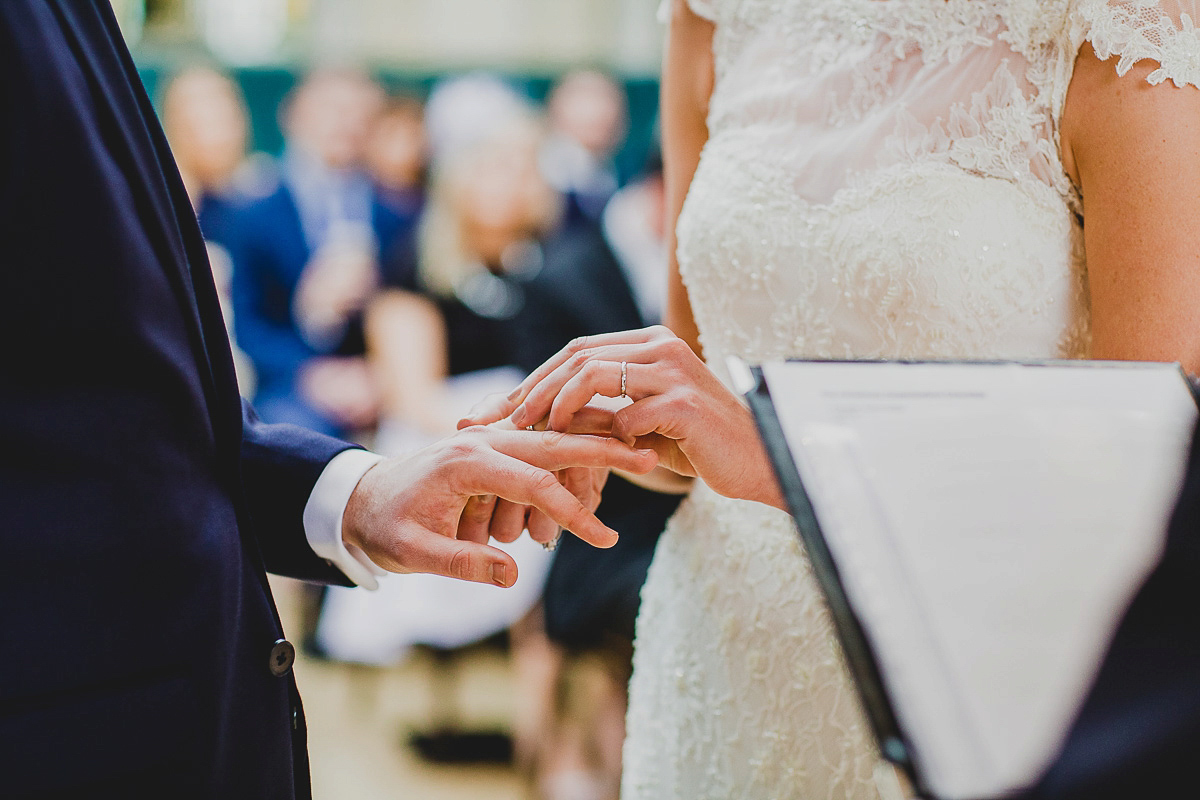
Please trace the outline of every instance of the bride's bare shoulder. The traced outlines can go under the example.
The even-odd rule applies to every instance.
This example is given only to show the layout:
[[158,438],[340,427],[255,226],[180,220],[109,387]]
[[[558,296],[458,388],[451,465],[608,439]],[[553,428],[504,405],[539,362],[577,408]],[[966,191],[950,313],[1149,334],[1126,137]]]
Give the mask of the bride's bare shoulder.
[[717,0],[663,0],[662,7],[664,11],[668,10],[673,17],[680,14],[691,14],[711,22],[715,20]]

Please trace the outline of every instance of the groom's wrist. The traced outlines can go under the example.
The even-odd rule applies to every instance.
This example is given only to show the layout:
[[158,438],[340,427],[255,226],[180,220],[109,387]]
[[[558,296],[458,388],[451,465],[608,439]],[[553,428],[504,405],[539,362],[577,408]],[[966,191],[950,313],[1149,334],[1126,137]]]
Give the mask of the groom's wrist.
[[382,456],[364,450],[352,449],[340,453],[329,462],[314,486],[304,510],[303,521],[306,537],[314,553],[339,570],[350,580],[359,586],[372,590],[378,587],[377,577],[386,574],[361,549],[344,541],[343,524],[347,506],[362,478],[372,467],[384,460]]

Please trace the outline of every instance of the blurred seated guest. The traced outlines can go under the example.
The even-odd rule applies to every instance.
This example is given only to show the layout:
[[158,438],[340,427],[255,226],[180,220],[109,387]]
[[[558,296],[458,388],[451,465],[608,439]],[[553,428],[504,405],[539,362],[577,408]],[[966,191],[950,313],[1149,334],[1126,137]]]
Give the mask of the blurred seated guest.
[[[372,305],[367,328],[370,350],[382,384],[386,415],[392,430],[415,427],[419,436],[440,436],[454,428],[463,411],[489,391],[508,391],[525,374],[517,371],[526,337],[523,333],[526,283],[544,267],[543,241],[557,228],[561,215],[561,201],[538,172],[537,155],[542,136],[541,124],[526,106],[513,106],[504,117],[474,131],[475,141],[462,140],[436,163],[430,198],[411,247],[398,249],[399,257],[385,265],[385,281],[390,289]],[[411,341],[430,341],[429,360],[413,358]],[[458,390],[458,402],[448,395],[469,380],[469,390]]]
[[582,70],[566,74],[551,91],[547,99],[547,113],[550,131],[540,157],[541,167],[547,179],[567,200],[567,218],[572,221],[581,218],[598,220],[608,200],[618,187],[618,177],[612,158],[623,142],[627,127],[627,102],[623,89],[609,76],[595,70]]
[[170,81],[162,96],[162,122],[206,241],[226,246],[236,208],[244,201],[237,176],[246,159],[248,132],[247,116],[242,95],[236,84],[227,76],[211,68],[202,66],[184,69]]
[[[162,123],[204,237],[224,319],[231,334],[233,330],[233,313],[231,291],[232,267],[228,246],[238,212],[251,199],[254,182],[246,160],[248,124],[244,100],[237,86],[229,77],[209,67],[192,67],[177,74],[169,83],[162,97]],[[235,345],[233,355],[239,389],[244,396],[253,396],[256,382],[253,364],[243,351]]]
[[[681,498],[640,488],[615,475],[609,478],[598,514],[622,537],[612,549],[602,550],[563,539],[551,567],[543,597],[545,627],[550,640],[568,657],[567,668],[558,676],[565,699],[539,752],[531,754],[537,771],[539,796],[545,800],[579,797],[614,800],[619,792],[627,684],[632,670],[632,646],[641,590],[659,537]],[[527,299],[521,365],[528,373],[575,338],[611,332],[661,319],[665,300],[667,250],[661,159],[654,155],[639,179],[614,195],[602,215],[602,226],[577,222],[546,241],[543,268],[524,286]]]
[[239,215],[231,249],[234,267],[233,289],[237,342],[252,358],[259,378],[256,406],[265,421],[296,423],[320,431],[349,437],[376,424],[379,406],[378,390],[363,352],[360,314],[379,283],[378,258],[406,231],[406,222],[381,202],[362,168],[367,137],[384,98],[380,87],[358,72],[320,70],[307,77],[290,95],[281,115],[286,141],[278,185],[272,193],[248,205]]
[[470,146],[493,133],[498,125],[511,118],[531,114],[533,110],[530,100],[515,91],[511,85],[492,73],[478,72],[439,82],[432,90],[425,105],[425,130],[431,158],[435,165],[445,162],[459,149]]
[[384,109],[377,117],[369,134],[365,151],[366,170],[375,184],[378,201],[410,225],[415,224],[425,200],[428,149],[424,123],[424,112],[420,99],[406,95],[397,95],[389,99]]
[[654,149],[649,155],[641,174],[636,180],[616,192],[604,209],[601,220],[605,240],[612,251],[633,294],[644,322],[648,325],[660,323],[666,301],[666,206],[662,159],[659,149]]

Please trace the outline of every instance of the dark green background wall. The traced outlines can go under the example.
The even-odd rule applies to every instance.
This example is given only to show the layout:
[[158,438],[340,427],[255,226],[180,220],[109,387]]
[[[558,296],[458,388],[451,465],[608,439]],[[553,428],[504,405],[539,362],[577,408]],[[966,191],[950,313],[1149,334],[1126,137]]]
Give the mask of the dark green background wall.
[[[298,71],[284,68],[233,69],[231,73],[244,91],[251,120],[253,149],[273,154],[279,153],[283,145],[276,114],[280,102],[302,74]],[[653,143],[657,118],[658,81],[650,78],[631,78],[623,81],[629,102],[630,125],[627,143],[616,159],[622,178],[627,179],[639,171]],[[437,74],[423,74],[403,72],[381,72],[374,76],[389,90],[411,92],[424,97],[437,80],[448,76]],[[554,77],[509,74],[502,77],[537,101],[542,101],[553,83]],[[143,65],[139,71],[151,97],[156,101],[171,72],[163,67]]]

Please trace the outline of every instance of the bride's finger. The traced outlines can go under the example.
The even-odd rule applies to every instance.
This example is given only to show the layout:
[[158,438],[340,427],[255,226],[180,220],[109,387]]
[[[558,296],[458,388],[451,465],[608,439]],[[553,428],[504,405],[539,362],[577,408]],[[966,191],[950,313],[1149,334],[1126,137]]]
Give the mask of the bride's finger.
[[577,374],[565,383],[554,398],[548,418],[549,426],[552,430],[569,430],[575,414],[589,404],[596,395],[617,398],[628,398],[634,401],[657,395],[671,387],[662,383],[662,372],[651,366],[627,362],[592,361],[579,370]]
[[648,328],[582,337],[575,339],[539,367],[506,397],[515,406],[523,402],[531,390],[578,353],[614,345],[644,344],[674,335],[664,326],[653,326]]
[[[611,345],[580,351],[543,378],[528,391],[522,403],[511,415],[511,422],[519,427],[527,424],[533,420],[540,420],[548,415],[554,400],[565,385],[579,373],[595,362],[611,362],[618,365],[622,362],[630,364],[654,364],[660,360],[659,348],[655,342],[631,345]],[[618,370],[614,384],[605,388],[612,391],[601,391],[597,393],[612,397],[620,396],[620,375]]]
[[517,406],[516,402],[510,401],[505,395],[497,393],[488,395],[473,406],[470,410],[456,425],[459,430],[474,425],[487,425],[495,423],[509,416]]
[[612,436],[617,439],[635,441],[639,438],[655,434],[670,439],[679,439],[685,437],[683,412],[669,396],[657,395],[642,399],[616,412],[612,420]]
[[687,415],[670,396],[658,395],[634,403],[615,413],[612,420],[612,436],[623,441],[636,442],[638,447],[653,449],[658,454],[660,466],[684,476],[696,477],[695,469],[678,445],[676,441],[686,437]]

